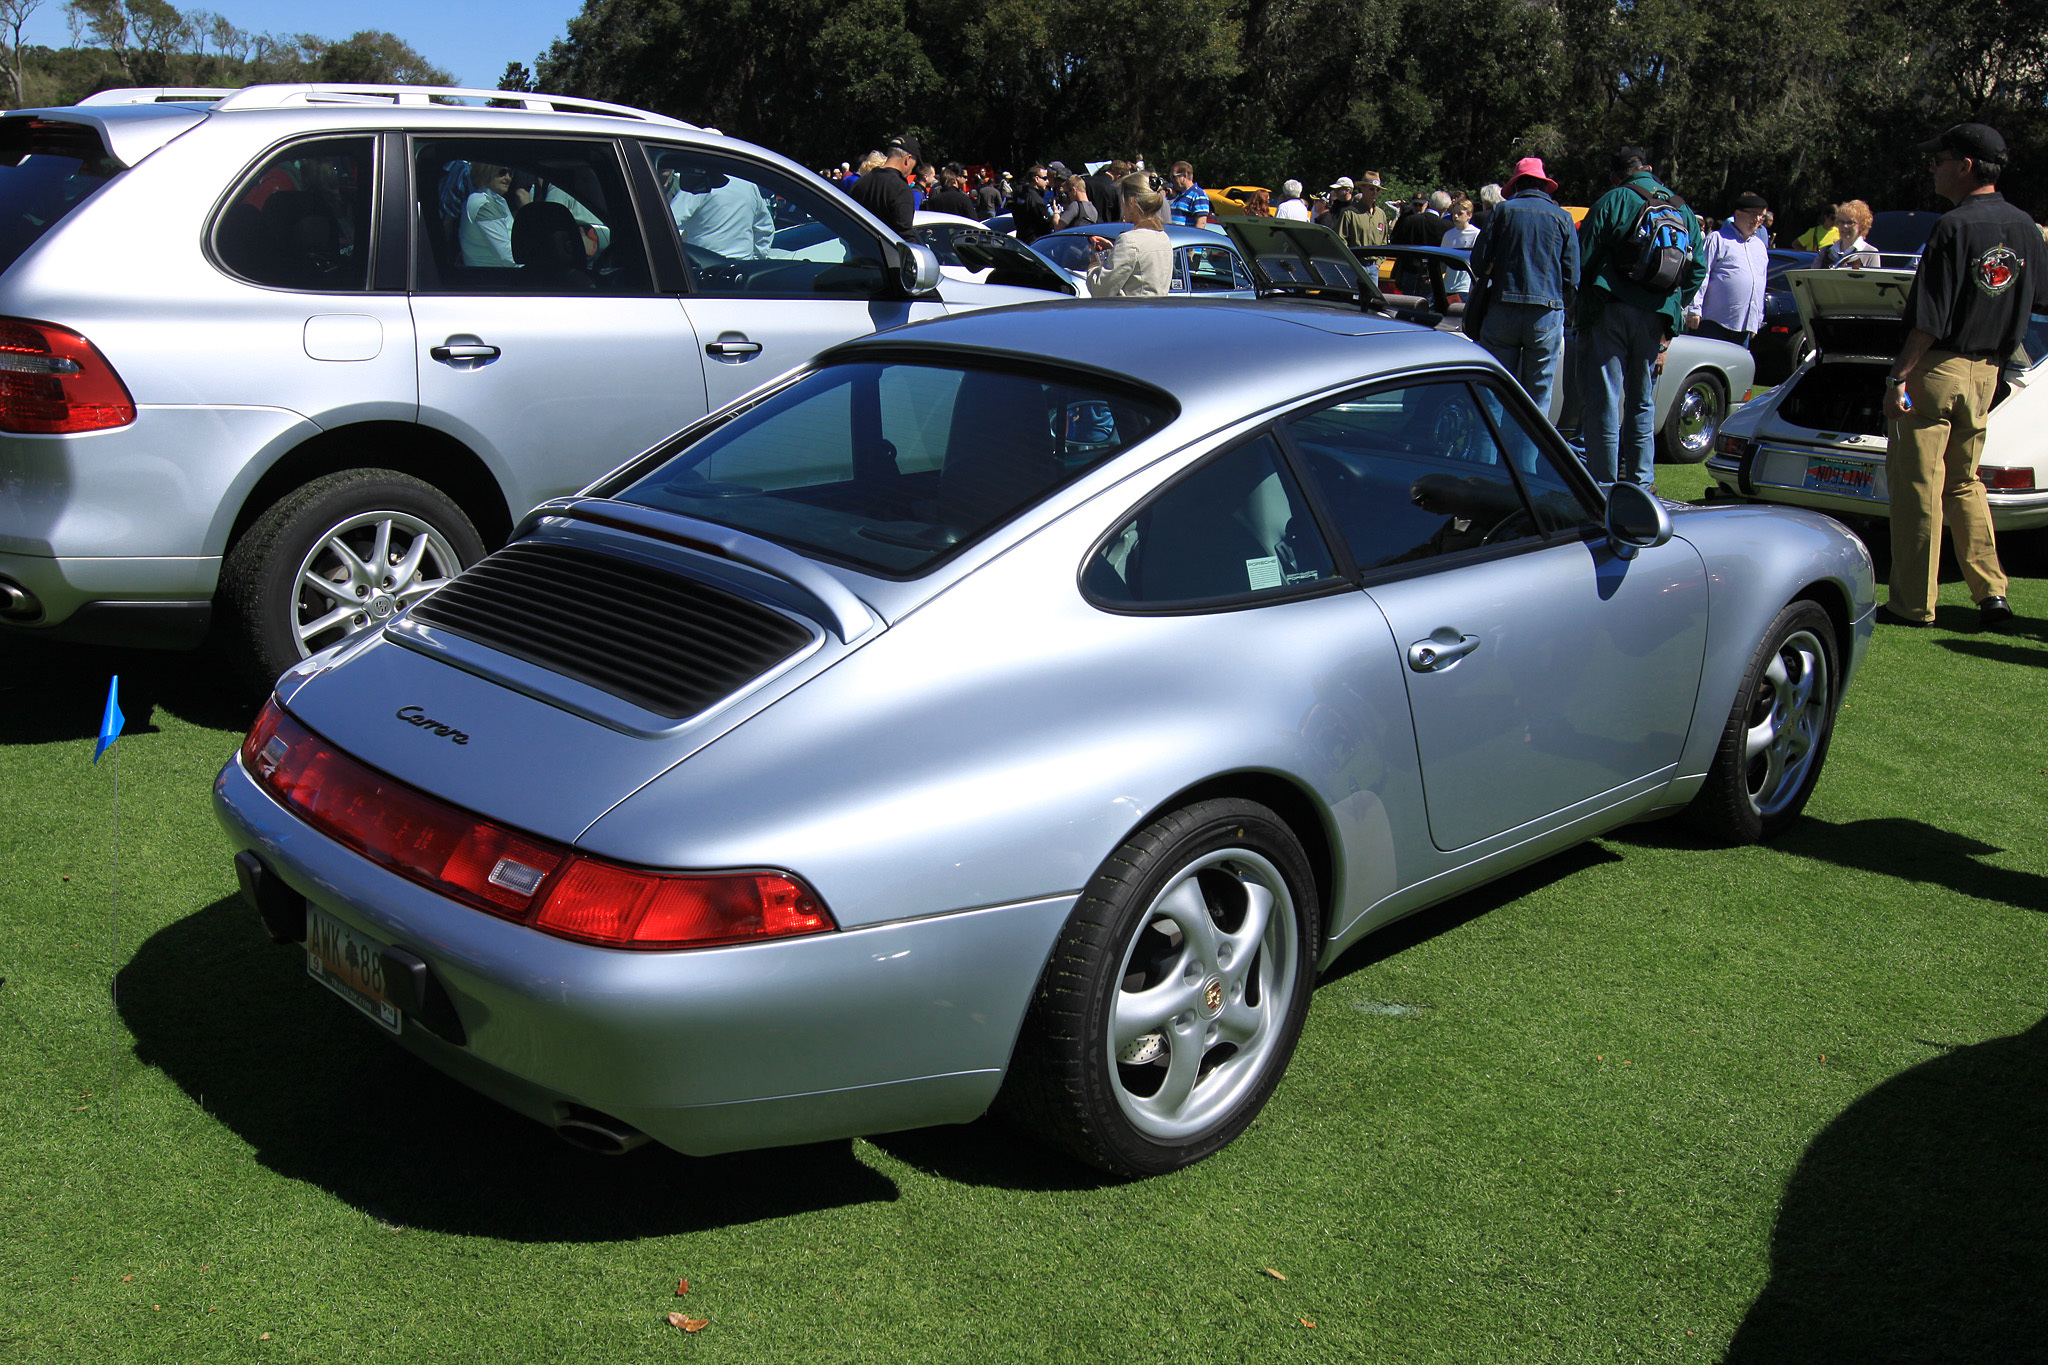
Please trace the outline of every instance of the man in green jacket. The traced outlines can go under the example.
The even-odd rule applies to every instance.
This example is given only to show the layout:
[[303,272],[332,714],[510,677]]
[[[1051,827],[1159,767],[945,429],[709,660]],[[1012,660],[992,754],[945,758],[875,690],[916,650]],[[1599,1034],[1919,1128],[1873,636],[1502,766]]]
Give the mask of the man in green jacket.
[[[1582,266],[1575,320],[1577,358],[1586,464],[1597,481],[1654,485],[1654,380],[1670,336],[1683,329],[1681,303],[1697,289],[1705,274],[1702,228],[1694,212],[1655,177],[1645,149],[1627,145],[1610,162],[1611,189],[1595,203],[1580,227]],[[1638,279],[1638,226],[1647,201],[1670,200],[1675,207],[1659,216],[1668,226],[1667,249],[1675,248],[1666,283],[1644,284]]]

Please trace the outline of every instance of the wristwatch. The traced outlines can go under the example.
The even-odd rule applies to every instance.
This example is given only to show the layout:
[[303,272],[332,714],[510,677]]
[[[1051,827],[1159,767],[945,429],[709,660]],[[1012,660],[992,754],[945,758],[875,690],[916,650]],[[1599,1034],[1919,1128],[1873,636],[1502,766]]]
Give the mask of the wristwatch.
[[1886,379],[1886,383],[1893,386],[1902,386],[1907,383],[1907,377],[1899,375],[1887,374]]

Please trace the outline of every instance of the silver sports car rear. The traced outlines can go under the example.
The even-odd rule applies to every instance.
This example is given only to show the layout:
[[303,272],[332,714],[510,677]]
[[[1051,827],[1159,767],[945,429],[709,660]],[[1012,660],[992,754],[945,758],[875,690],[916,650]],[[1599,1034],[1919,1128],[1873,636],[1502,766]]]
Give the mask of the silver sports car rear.
[[1874,586],[1862,546],[1826,517],[1786,509],[1692,509],[1593,485],[1516,386],[1472,344],[1315,298],[1237,304],[1055,303],[947,319],[849,344],[529,519],[509,545],[394,623],[290,672],[215,791],[248,893],[279,940],[307,943],[309,971],[423,1058],[520,1111],[608,1151],[647,1137],[695,1154],[972,1119],[992,1104],[1089,1162],[1132,1175],[1186,1165],[1242,1132],[1281,1078],[1322,965],[1390,921],[1623,822],[1680,811],[1714,839],[1765,838],[1796,817],[1820,771],[1838,702],[1868,643]]

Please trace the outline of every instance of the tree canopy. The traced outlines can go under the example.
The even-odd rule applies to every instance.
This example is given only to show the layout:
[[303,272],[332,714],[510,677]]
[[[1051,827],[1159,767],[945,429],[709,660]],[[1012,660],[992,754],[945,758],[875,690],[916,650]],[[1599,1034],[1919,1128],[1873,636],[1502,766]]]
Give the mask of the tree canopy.
[[1932,188],[1912,144],[1957,121],[1985,121],[2001,129],[2016,153],[2002,187],[2039,214],[2048,199],[2048,0],[1772,0],[1240,0],[589,0],[530,74],[538,89],[638,104],[766,144],[816,166],[855,158],[898,128],[918,133],[935,156],[1019,168],[1033,158],[1191,160],[1206,183],[1316,183],[1374,168],[1401,186],[1499,181],[1515,156],[1544,155],[1570,201],[1604,187],[1604,160],[1622,143],[1644,144],[1675,187],[1712,212],[1745,188],[1765,192],[1789,227],[1826,202],[1860,196],[1879,208],[1926,206]]

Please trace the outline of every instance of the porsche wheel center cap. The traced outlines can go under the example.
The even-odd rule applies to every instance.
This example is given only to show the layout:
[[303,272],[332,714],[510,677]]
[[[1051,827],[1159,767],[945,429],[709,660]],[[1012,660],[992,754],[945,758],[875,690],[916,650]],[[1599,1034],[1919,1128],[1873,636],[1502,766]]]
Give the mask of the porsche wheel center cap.
[[382,621],[394,614],[395,604],[392,598],[381,593],[370,599],[367,609],[372,620]]
[[1221,1011],[1224,1002],[1225,990],[1221,977],[1212,977],[1205,984],[1202,991],[1202,1006],[1205,1014],[1212,1018]]

